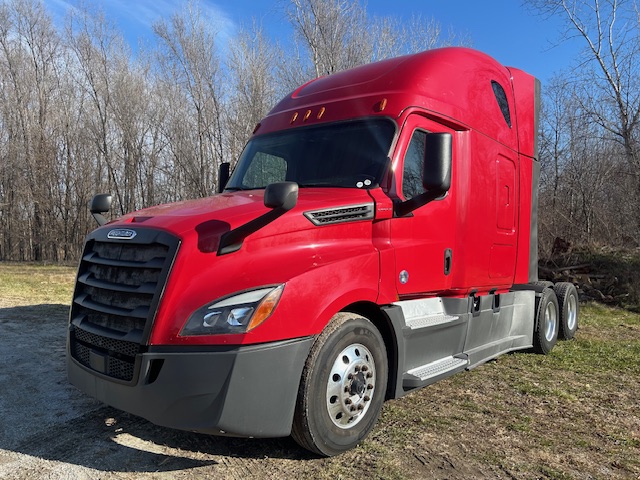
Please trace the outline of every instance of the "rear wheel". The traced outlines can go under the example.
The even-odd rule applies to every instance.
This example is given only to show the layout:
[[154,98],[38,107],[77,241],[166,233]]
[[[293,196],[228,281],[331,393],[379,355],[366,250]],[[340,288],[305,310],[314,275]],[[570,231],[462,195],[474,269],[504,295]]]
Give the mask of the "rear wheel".
[[558,301],[553,289],[549,288],[545,288],[540,296],[536,298],[536,329],[534,332],[534,351],[541,354],[548,354],[553,348],[557,342],[559,327],[559,308]]
[[314,342],[302,374],[291,437],[301,446],[318,454],[326,456],[336,455],[354,447],[367,436],[376,424],[385,396],[388,374],[386,350],[383,339],[374,325],[364,317],[349,313],[338,313]]
[[560,282],[553,287],[558,300],[559,308],[559,338],[563,340],[568,340],[574,338],[576,332],[578,327],[578,321],[579,305],[577,289],[572,283],[566,282]]

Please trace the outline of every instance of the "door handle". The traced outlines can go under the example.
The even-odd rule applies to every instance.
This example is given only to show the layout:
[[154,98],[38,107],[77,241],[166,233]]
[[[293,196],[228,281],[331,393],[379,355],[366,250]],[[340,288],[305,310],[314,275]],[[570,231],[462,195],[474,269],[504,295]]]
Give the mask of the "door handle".
[[444,253],[444,273],[445,275],[449,275],[451,271],[452,263],[452,250],[450,249],[446,249]]

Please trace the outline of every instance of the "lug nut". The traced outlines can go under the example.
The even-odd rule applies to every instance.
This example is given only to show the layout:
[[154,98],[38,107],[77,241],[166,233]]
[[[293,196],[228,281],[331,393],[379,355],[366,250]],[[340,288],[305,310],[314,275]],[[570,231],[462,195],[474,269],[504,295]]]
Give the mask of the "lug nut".
[[368,384],[367,387],[368,390],[370,390],[374,388],[374,385],[372,384]]
[[356,407],[355,406],[351,406],[350,409],[351,413],[352,412],[356,411]]
[[348,374],[347,378],[350,380],[353,379],[353,374]]
[[357,410],[361,411],[362,410],[364,409],[364,406],[362,405],[358,405]]
[[368,371],[368,367],[365,365],[366,366],[362,366],[362,370],[363,372],[367,372]]
[[363,398],[364,401],[366,402],[370,401],[370,397],[365,395]]
[[355,369],[356,374],[358,371],[359,373],[361,369],[360,366],[355,366],[354,371]]
[[373,373],[371,372],[367,372],[366,377],[367,378],[371,378],[373,377]]
[[348,386],[345,386],[344,391],[345,393],[349,393],[349,389],[350,390]]
[[353,401],[349,398],[347,398],[346,400],[345,398],[345,403],[346,405],[350,405],[352,402]]

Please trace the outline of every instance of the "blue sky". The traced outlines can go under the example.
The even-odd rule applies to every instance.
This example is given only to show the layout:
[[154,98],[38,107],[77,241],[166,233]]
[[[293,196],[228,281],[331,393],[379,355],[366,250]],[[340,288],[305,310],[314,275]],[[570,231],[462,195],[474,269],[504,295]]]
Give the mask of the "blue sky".
[[[367,0],[369,15],[409,18],[413,13],[428,17],[433,16],[442,26],[444,31],[450,28],[455,32],[465,34],[471,41],[473,47],[491,55],[504,64],[522,69],[540,78],[544,84],[556,73],[569,66],[582,46],[577,40],[559,43],[563,28],[559,20],[540,17],[529,11],[517,0]],[[278,3],[287,0],[200,0],[210,20],[216,22],[224,37],[232,36],[241,25],[250,25],[253,16],[262,23],[267,33],[272,36],[286,35],[282,16],[277,7]],[[148,42],[152,40],[151,25],[160,18],[167,18],[185,3],[171,0],[103,0],[97,2],[105,11],[107,15],[120,29],[135,49],[138,39]],[[44,0],[52,13],[59,18],[66,8],[74,4],[74,0]]]

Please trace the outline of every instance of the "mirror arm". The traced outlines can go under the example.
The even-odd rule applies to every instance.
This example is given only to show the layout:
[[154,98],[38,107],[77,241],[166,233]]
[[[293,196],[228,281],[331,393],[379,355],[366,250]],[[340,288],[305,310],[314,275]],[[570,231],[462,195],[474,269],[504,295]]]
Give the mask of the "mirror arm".
[[238,227],[223,234],[220,240],[217,255],[222,255],[235,252],[240,249],[246,237],[262,228],[284,214],[287,210],[283,208],[276,208]]
[[294,182],[280,182],[268,185],[265,189],[264,198],[264,206],[272,210],[238,227],[223,234],[219,244],[217,254],[222,255],[234,252],[240,249],[245,238],[272,222],[285,213],[295,207],[298,197],[298,185]]
[[96,212],[92,212],[92,215],[98,224],[98,226],[102,226],[108,223],[108,219],[103,215],[100,213]]
[[431,191],[428,191],[423,193],[403,202],[394,203],[394,215],[397,217],[402,217],[407,215],[422,206],[436,199],[445,193],[445,192],[438,190]]

